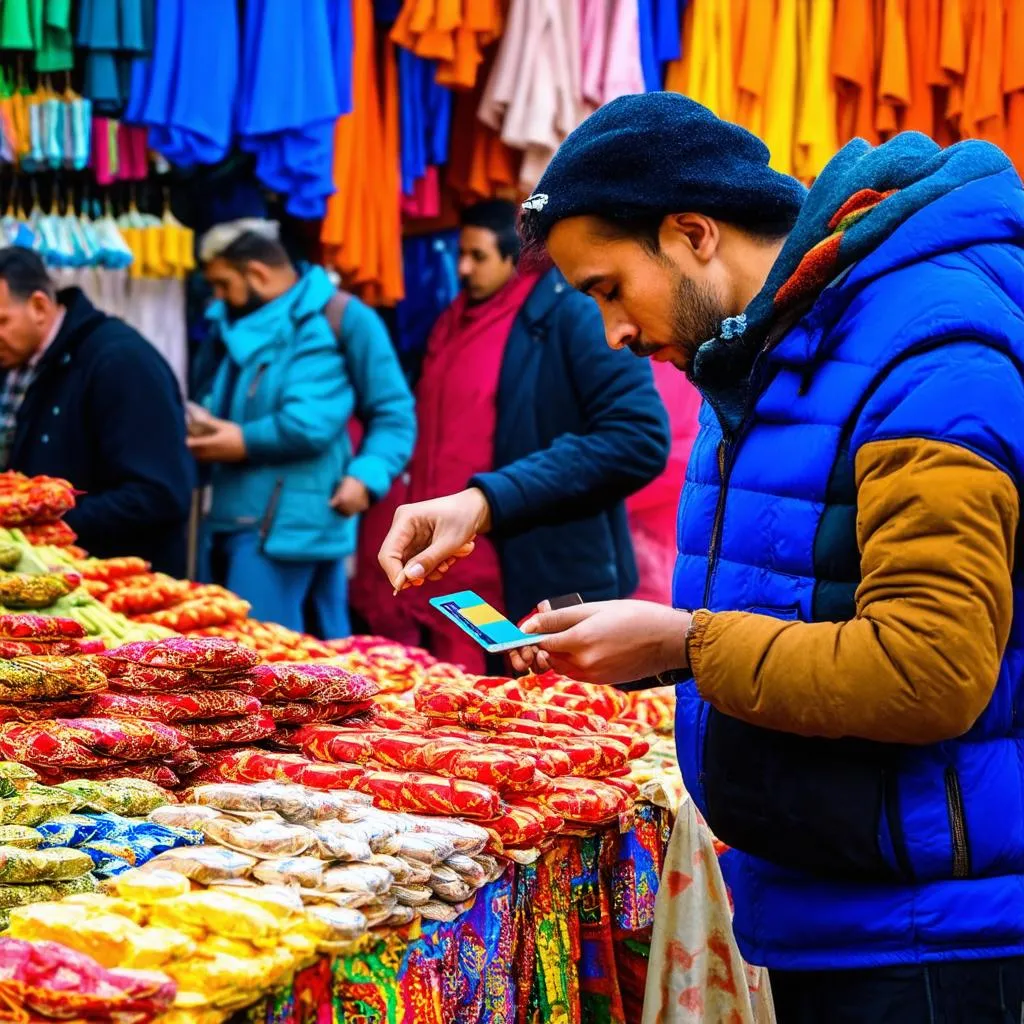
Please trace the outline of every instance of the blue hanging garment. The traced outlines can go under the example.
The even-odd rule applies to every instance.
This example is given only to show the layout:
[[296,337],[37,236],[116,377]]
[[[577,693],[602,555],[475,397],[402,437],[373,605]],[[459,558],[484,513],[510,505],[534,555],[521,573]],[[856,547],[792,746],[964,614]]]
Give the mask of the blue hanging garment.
[[155,42],[151,58],[135,62],[125,122],[149,126],[150,146],[178,167],[218,163],[231,149],[233,109],[238,83],[238,24],[236,0],[157,0]]
[[458,251],[458,232],[450,231],[431,235],[411,236],[402,240],[403,262],[407,296],[396,306],[396,347],[402,354],[421,354],[425,349],[429,334],[439,316],[457,297],[459,290],[457,269]]
[[324,216],[327,198],[333,193],[333,142],[335,121],[341,112],[344,87],[339,91],[337,76],[339,67],[351,77],[350,0],[307,0],[298,6],[291,0],[251,0],[245,10],[241,80],[237,126],[241,148],[256,155],[256,175],[268,187],[285,195],[285,209],[294,216],[317,218]]
[[76,38],[77,45],[86,51],[83,93],[91,99],[99,113],[116,116],[120,114],[128,98],[134,60],[152,49],[154,33],[154,0],[81,0]]
[[450,89],[436,83],[436,64],[399,47],[398,58],[401,145],[400,149],[402,193],[411,197],[415,192],[415,182],[424,176],[429,166],[439,166],[447,162],[452,111],[452,94]]

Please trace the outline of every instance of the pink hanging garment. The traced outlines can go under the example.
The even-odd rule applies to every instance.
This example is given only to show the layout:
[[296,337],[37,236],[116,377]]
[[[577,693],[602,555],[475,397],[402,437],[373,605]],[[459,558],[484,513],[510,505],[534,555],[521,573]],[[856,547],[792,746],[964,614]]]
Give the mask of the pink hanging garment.
[[108,119],[103,117],[94,117],[92,123],[91,144],[91,162],[98,185],[105,186],[111,184],[114,179],[111,167],[110,152],[109,146],[110,136],[108,128]]
[[122,180],[138,181],[145,180],[148,174],[148,130],[142,126],[118,123],[118,146],[120,169],[120,176]]
[[435,218],[440,216],[441,206],[440,180],[437,166],[430,165],[426,168],[424,176],[416,180],[414,184],[414,194],[411,196],[401,195],[401,211],[405,216],[420,218]]

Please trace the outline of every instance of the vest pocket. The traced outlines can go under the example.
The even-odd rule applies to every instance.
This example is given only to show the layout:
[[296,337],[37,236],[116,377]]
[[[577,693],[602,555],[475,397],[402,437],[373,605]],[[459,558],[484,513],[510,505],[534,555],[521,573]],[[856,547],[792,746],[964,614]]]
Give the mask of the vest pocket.
[[819,740],[758,728],[710,708],[706,726],[702,777],[709,827],[724,844],[787,868],[802,870],[835,879],[855,881],[908,879],[910,866],[899,824],[891,835],[893,857],[886,856],[880,839],[888,817],[898,810],[894,788],[897,748],[854,740]]

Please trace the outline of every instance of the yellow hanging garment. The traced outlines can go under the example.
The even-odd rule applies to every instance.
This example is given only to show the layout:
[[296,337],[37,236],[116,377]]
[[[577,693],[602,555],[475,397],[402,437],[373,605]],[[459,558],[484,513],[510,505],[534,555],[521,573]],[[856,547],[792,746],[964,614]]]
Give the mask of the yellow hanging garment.
[[779,0],[771,49],[771,58],[765,102],[763,138],[771,153],[770,166],[783,173],[794,174],[794,155],[796,128],[797,81],[798,75],[797,48],[798,37],[797,0]]
[[798,30],[800,69],[798,118],[794,151],[794,171],[797,177],[808,182],[816,178],[838,149],[835,92],[830,66],[833,24],[833,8],[831,0],[798,0]]

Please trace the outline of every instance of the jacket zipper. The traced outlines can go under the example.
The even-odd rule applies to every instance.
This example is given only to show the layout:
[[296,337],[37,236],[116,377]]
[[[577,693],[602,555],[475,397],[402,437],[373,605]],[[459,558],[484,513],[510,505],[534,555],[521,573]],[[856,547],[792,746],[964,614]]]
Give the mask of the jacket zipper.
[[724,438],[718,443],[717,458],[720,477],[720,483],[712,529],[708,555],[708,564],[704,594],[702,604],[707,608],[710,602],[713,578],[720,546],[731,465],[732,446]]
[[262,519],[259,531],[261,552],[265,547],[276,516],[284,483],[284,478],[277,478],[275,484]]
[[955,767],[949,766],[945,773],[945,787],[952,842],[952,867],[954,879],[964,879],[970,877],[971,871],[964,807],[959,778]]

